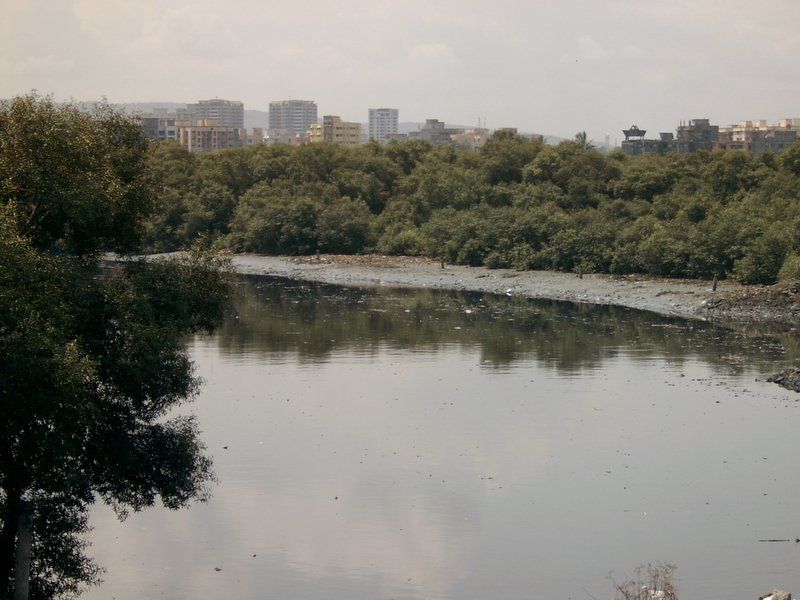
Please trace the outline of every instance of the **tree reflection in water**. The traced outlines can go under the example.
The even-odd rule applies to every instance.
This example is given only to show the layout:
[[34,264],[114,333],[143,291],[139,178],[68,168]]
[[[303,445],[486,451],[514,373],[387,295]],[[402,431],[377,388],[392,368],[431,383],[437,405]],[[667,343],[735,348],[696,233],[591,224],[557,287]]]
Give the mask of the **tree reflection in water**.
[[425,289],[354,288],[265,277],[249,277],[241,279],[232,305],[236,315],[228,317],[217,338],[226,353],[262,352],[273,359],[283,353],[296,355],[299,362],[325,362],[334,350],[349,349],[368,356],[384,348],[431,352],[448,345],[480,350],[482,365],[502,370],[521,360],[534,360],[564,373],[600,368],[604,362],[622,352],[634,357],[639,353],[649,358],[660,356],[674,364],[693,358],[704,360],[722,373],[737,374],[750,367],[765,373],[800,357],[800,341],[796,334],[750,334],[710,323],[662,316],[626,308]]

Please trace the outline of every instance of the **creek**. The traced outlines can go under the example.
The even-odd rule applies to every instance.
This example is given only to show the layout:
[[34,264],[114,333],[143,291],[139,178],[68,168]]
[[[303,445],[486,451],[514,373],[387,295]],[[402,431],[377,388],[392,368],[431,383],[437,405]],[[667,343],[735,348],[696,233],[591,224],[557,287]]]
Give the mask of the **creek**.
[[[270,278],[242,278],[225,324],[212,336],[189,340],[190,353],[205,383],[197,399],[181,411],[195,415],[218,476],[209,501],[176,513],[156,507],[131,516],[121,525],[110,510],[98,506],[92,513],[91,553],[107,571],[104,584],[84,594],[89,599],[367,599],[612,598],[610,575],[621,582],[640,564],[659,561],[675,563],[681,598],[755,598],[777,586],[800,594],[800,480],[797,476],[800,396],[761,380],[800,357],[797,336],[747,334],[714,325],[617,308],[444,291],[348,288]],[[792,539],[783,543],[763,543],[761,539]]]

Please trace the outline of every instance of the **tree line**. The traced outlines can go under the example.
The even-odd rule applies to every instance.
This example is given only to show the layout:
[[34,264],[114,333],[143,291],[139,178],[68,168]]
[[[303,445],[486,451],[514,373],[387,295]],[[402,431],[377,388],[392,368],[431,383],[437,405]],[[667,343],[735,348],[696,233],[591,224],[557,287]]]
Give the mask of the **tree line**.
[[384,146],[373,143],[355,148],[327,144],[259,146],[204,155],[189,153],[173,142],[153,146],[147,170],[160,187],[155,213],[146,223],[145,244],[152,251],[178,250],[197,243],[238,252],[296,255],[317,253],[372,253],[427,256],[451,263],[495,268],[534,269],[699,278],[732,277],[746,283],[772,283],[781,278],[800,278],[800,141],[780,154],[765,153],[756,158],[742,151],[630,156],[618,150],[605,154],[578,140],[548,146],[503,130],[494,134],[479,151],[461,151],[449,146],[433,147],[422,141],[392,142]]

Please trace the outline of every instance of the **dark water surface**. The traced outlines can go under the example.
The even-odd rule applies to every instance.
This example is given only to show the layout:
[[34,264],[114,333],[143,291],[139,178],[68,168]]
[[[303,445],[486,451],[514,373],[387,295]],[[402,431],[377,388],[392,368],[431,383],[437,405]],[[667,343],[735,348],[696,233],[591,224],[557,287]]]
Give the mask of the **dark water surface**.
[[[796,337],[744,336],[719,327],[622,309],[437,291],[361,290],[272,279],[250,279],[240,285],[233,312],[216,336],[192,340],[191,353],[206,383],[200,397],[184,410],[196,414],[219,478],[210,502],[177,513],[153,508],[118,524],[110,511],[98,507],[93,516],[92,553],[107,570],[104,585],[86,594],[90,599],[371,599],[612,598],[609,570],[621,580],[642,562],[675,562],[682,598],[753,598],[775,587],[800,592],[800,451],[800,397],[758,379],[794,361],[800,353]],[[767,538],[791,538],[791,543],[762,543]]]

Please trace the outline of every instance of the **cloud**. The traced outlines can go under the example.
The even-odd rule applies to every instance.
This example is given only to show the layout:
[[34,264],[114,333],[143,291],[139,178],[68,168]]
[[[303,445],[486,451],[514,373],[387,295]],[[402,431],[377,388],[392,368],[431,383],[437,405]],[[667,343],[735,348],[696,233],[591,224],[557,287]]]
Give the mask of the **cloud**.
[[431,43],[420,43],[412,46],[409,51],[409,57],[414,61],[429,64],[433,63],[444,64],[454,64],[459,62],[455,52],[452,47],[447,44],[438,42]]
[[36,74],[66,70],[70,70],[75,67],[75,63],[72,59],[66,58],[58,58],[50,54],[40,56],[30,56],[23,59],[14,61],[2,58],[0,58],[0,73],[13,74]]
[[559,60],[561,63],[580,62],[598,62],[606,60],[612,56],[611,52],[589,35],[581,35],[575,42],[575,47],[571,52],[562,54]]

